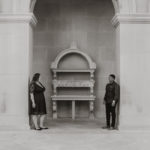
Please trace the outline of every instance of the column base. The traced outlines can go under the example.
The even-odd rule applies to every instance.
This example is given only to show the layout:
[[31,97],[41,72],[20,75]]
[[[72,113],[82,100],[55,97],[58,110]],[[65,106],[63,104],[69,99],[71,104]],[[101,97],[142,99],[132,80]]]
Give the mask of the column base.
[[127,130],[132,131],[130,130],[134,131],[138,131],[136,130],[141,131],[139,130],[143,131],[146,130],[150,130],[150,121],[149,116],[145,115],[139,115],[141,116],[137,115],[131,115],[129,116],[122,116],[120,117],[119,130]]
[[12,115],[8,115],[4,114],[6,115],[0,115],[0,128],[5,130],[9,129],[7,130],[15,130],[13,129],[18,130],[28,130],[30,129],[29,122],[29,117],[22,116]]

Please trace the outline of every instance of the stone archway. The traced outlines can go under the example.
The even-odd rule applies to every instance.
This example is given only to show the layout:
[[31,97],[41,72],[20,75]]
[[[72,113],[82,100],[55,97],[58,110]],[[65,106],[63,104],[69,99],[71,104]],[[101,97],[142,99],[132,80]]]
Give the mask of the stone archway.
[[[149,0],[112,0],[115,8],[116,14],[112,22],[116,29],[116,41],[117,61],[118,75],[120,75],[121,93],[121,112],[120,129],[135,127],[141,128],[145,127],[149,128],[150,124],[149,115],[149,98],[150,100],[149,91],[149,86],[148,81],[150,72],[149,65],[149,55],[150,57],[149,48],[150,48],[148,39],[150,38],[149,30],[150,28],[150,4]],[[0,114],[1,125],[7,125],[21,127],[28,126],[28,114],[27,109],[28,105],[27,101],[28,97],[28,80],[30,72],[30,61],[33,60],[29,58],[29,53],[32,58],[32,51],[33,47],[32,40],[32,26],[30,25],[36,24],[36,20],[34,16],[32,11],[33,11],[36,0],[0,0],[0,46],[1,56],[0,63],[2,68],[0,72],[1,80],[0,98],[3,107]],[[9,83],[10,87],[8,87],[6,83]],[[138,78],[138,85],[141,86],[137,86],[137,80]]]
[[[115,60],[115,49],[114,45],[115,41],[115,33],[110,21],[114,14],[114,10],[111,1],[107,0],[98,1],[96,0],[89,0],[88,2],[84,0],[72,1],[67,0],[62,4],[57,2],[45,0],[43,1],[38,1],[34,12],[38,19],[39,17],[39,24],[37,24],[37,28],[35,30],[35,37],[34,54],[37,57],[33,59],[35,68],[37,67],[38,62],[41,62],[43,71],[40,69],[41,73],[47,78],[47,83],[51,83],[51,76],[46,74],[46,69],[48,69],[43,66],[50,66],[50,63],[54,61],[54,59],[59,52],[59,50],[65,49],[69,47],[71,42],[75,41],[80,49],[84,52],[90,55],[94,61],[96,60],[98,67],[96,75],[96,81],[97,85],[96,90],[97,96],[96,107],[97,105],[96,115],[99,120],[105,120],[104,115],[105,117],[105,112],[103,104],[103,98],[105,86],[107,82],[107,78],[108,74],[116,72],[114,68]],[[79,106],[77,109],[84,110],[85,108]],[[51,91],[49,85],[46,85],[49,91]],[[50,94],[46,94],[47,100],[50,96]],[[43,64],[42,60],[49,60]],[[45,56],[42,52],[43,49],[46,54]],[[45,39],[45,41],[39,40],[41,39]],[[107,9],[108,6],[109,11],[106,11]],[[106,50],[109,53],[105,53]],[[83,114],[87,111],[85,110],[85,112],[80,114]],[[47,56],[51,56],[48,58]],[[49,112],[49,116],[51,115]]]
[[[126,0],[128,1],[120,0],[112,0],[115,10],[115,15],[112,20],[112,24],[116,30],[116,58],[117,74],[120,78],[121,90],[121,112],[119,128],[122,129],[127,128],[127,129],[136,127],[137,128],[149,128],[150,122],[149,118],[149,110],[145,103],[149,104],[148,99],[150,98],[149,95],[148,87],[146,78],[148,78],[150,72],[149,65],[149,56],[150,54],[148,50],[150,48],[148,43],[149,43],[147,39],[150,37],[149,33],[150,17],[149,12],[150,14],[150,4],[149,0]],[[141,86],[142,84],[143,90],[141,87],[137,88],[136,84],[136,80],[135,75],[139,80]],[[139,62],[141,67],[137,67],[136,62]],[[143,80],[143,72],[147,72],[146,73]],[[140,39],[145,39],[143,43]],[[144,47],[144,53],[141,51]],[[140,35],[138,39],[136,35]],[[132,36],[128,35],[130,32]],[[136,43],[135,41],[140,41]],[[131,72],[128,74],[129,70]],[[134,70],[133,72],[133,68],[135,68]]]

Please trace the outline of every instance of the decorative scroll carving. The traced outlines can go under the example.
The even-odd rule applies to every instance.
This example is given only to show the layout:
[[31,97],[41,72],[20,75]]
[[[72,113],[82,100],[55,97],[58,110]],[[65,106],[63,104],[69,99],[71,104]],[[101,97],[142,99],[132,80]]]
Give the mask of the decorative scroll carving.
[[53,84],[54,88],[61,87],[94,87],[94,85],[95,81],[93,80],[84,80],[86,81],[82,80],[53,80]]
[[90,88],[90,92],[92,95],[94,91],[93,88],[94,90],[94,85],[95,81],[92,79],[90,80],[76,80],[78,81],[72,80],[73,81],[69,80],[54,80],[52,81],[54,90],[54,94],[57,94],[57,88],[60,87],[65,87],[63,88],[67,87],[71,87],[69,88],[73,87],[71,88],[78,87],[85,87]]

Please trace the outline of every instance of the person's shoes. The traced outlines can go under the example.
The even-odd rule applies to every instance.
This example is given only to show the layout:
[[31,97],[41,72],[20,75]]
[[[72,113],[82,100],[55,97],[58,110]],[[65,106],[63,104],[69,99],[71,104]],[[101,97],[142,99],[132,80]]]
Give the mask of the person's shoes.
[[109,130],[116,130],[116,128],[114,127],[110,127]]
[[101,128],[103,129],[110,129],[110,126],[105,126],[103,127]]
[[34,128],[34,130],[40,131],[42,129],[40,128],[36,128],[38,129]]
[[45,127],[40,127],[41,130],[45,129],[44,130],[49,128]]

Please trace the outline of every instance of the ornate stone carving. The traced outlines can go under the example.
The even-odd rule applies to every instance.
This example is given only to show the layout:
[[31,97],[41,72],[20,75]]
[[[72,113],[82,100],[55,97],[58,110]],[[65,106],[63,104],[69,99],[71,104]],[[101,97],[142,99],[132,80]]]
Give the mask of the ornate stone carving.
[[67,87],[71,87],[69,88],[73,87],[71,88],[78,87],[85,87],[90,88],[90,93],[93,94],[93,90],[95,81],[92,79],[90,80],[54,80],[52,81],[54,90],[54,94],[57,94],[57,88],[60,87],[65,87],[63,88]]
[[[95,96],[93,95],[94,91],[94,83],[95,85],[94,76],[94,72],[96,68],[96,64],[93,62],[89,56],[78,49],[77,48],[76,44],[73,42],[70,48],[61,52],[56,58],[54,62],[52,63],[51,68],[53,75],[53,79],[52,83],[53,87],[53,91],[54,95],[52,97],[51,95],[53,106],[53,118],[57,118],[57,102],[60,101],[72,101],[72,119],[75,119],[75,102],[78,101],[89,101],[89,113],[90,119],[92,115],[94,119],[94,104]],[[89,65],[89,69],[84,69],[80,70],[74,69],[69,70],[65,69],[66,70],[58,68],[58,66],[62,58],[70,53],[73,54],[78,54],[82,56],[87,61]],[[60,88],[58,87],[65,88],[86,88],[84,87],[90,88],[90,92],[89,95],[57,95],[57,88]],[[90,79],[88,80],[58,80],[56,77],[62,75],[60,74],[65,72],[66,73],[88,73],[90,77]]]
[[94,87],[94,85],[95,81],[93,80],[84,80],[86,81],[82,80],[53,80],[53,84],[54,88],[61,87]]
[[58,55],[54,61],[51,65],[51,69],[57,69],[60,61],[63,57],[69,54],[78,54],[82,56],[84,57],[82,58],[85,58],[89,65],[89,69],[96,69],[96,65],[89,56],[85,53],[79,50],[75,45],[76,44],[72,45],[71,46],[69,49],[64,50],[60,53]]

